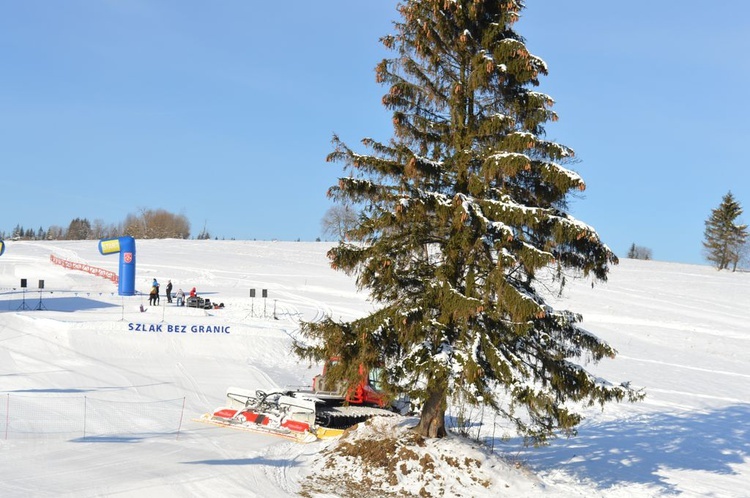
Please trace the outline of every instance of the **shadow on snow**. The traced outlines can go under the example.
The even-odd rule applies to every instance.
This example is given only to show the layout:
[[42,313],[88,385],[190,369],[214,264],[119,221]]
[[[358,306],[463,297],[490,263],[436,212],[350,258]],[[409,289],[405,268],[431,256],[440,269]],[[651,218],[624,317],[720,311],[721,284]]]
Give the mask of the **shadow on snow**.
[[714,410],[683,414],[658,413],[641,415],[630,419],[610,421],[598,424],[594,423],[580,427],[578,437],[553,441],[549,447],[523,449],[518,456],[536,470],[552,471],[559,469],[586,481],[595,482],[602,488],[629,483],[651,484],[672,492],[675,488],[659,473],[664,469],[702,471],[720,474],[735,474],[731,464],[742,464],[750,455],[750,404],[740,404]]
[[183,462],[184,464],[195,465],[235,465],[239,466],[252,465],[264,465],[273,467],[286,468],[292,467],[300,465],[296,462],[285,459],[270,459],[262,457],[255,457],[253,458],[227,459],[221,459],[203,460]]
[[40,299],[37,297],[19,298],[8,299],[0,302],[0,312],[37,311],[48,311],[71,312],[95,309],[118,307],[118,305],[95,300],[88,297],[72,296],[66,296],[64,297],[47,297]]
[[175,437],[175,432],[157,432],[155,433],[121,434],[88,435],[69,440],[70,442],[77,443],[138,443],[150,439],[158,439],[171,438]]

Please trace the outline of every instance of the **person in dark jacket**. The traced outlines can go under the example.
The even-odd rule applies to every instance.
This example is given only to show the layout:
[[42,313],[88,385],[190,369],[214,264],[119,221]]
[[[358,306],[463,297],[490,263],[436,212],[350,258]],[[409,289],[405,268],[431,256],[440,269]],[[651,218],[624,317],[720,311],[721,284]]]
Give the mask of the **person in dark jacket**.
[[172,290],[173,286],[171,282],[171,280],[169,280],[167,285],[166,287],[166,291],[167,303],[172,303]]

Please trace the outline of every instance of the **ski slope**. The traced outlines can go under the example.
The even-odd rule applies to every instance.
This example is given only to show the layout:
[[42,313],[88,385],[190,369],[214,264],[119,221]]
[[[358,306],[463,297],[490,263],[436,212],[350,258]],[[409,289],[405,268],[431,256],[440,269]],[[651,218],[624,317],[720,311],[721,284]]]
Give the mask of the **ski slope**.
[[[52,264],[50,254],[117,272],[117,257],[99,255],[96,241],[27,242],[10,240],[0,261],[0,472],[4,496],[251,496],[297,496],[308,473],[319,471],[314,461],[325,443],[302,445],[275,438],[204,425],[193,419],[223,404],[225,389],[232,384],[254,389],[308,385],[321,366],[302,363],[289,352],[300,320],[353,319],[374,309],[364,294],[357,292],[352,278],[329,268],[325,254],[331,243],[223,241],[137,240],[137,290],[147,292],[154,277],[162,283],[161,307],[149,307],[147,296],[121,297],[112,281]],[[603,285],[571,280],[561,297],[549,296],[553,304],[584,314],[584,327],[609,341],[619,352],[618,358],[587,366],[611,381],[630,381],[648,392],[644,402],[589,408],[577,438],[557,440],[547,448],[524,448],[502,421],[486,415],[475,435],[485,441],[493,438],[496,453],[521,467],[503,480],[519,496],[746,496],[750,485],[750,328],[746,318],[750,297],[750,274],[719,272],[706,266],[623,260]],[[201,310],[167,305],[162,291],[171,278],[175,290],[197,287],[199,295],[226,306],[220,310]],[[453,439],[444,442],[459,455],[467,445]],[[25,292],[18,285],[25,278],[29,285]],[[496,496],[494,487],[485,496]]]

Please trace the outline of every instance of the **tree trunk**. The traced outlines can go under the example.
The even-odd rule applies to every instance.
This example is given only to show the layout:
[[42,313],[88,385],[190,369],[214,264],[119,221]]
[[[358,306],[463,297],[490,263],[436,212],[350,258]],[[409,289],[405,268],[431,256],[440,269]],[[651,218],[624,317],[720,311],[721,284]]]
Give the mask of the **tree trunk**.
[[413,430],[420,435],[427,438],[441,438],[446,436],[445,421],[445,412],[446,408],[445,391],[443,388],[433,388],[424,404],[422,409],[419,423]]

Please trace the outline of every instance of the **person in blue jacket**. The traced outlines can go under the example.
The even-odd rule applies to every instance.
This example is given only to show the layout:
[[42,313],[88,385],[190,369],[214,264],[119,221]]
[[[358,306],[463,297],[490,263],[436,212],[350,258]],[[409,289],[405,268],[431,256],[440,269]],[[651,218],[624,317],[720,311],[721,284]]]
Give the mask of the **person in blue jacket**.
[[155,277],[152,283],[152,288],[155,289],[155,305],[159,305],[159,299],[160,301],[159,292],[159,284],[156,278]]

